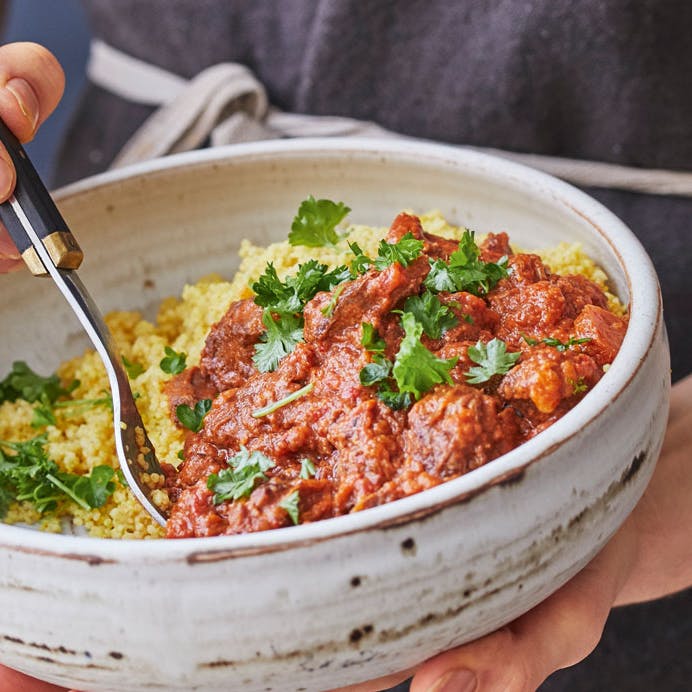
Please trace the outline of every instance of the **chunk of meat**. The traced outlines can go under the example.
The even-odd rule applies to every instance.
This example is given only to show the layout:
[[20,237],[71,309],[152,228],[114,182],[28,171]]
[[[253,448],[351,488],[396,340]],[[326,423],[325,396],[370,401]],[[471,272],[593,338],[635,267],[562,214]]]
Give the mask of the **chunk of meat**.
[[325,314],[325,309],[332,297],[330,293],[324,292],[320,293],[307,303],[304,309],[304,339],[311,342],[340,338],[347,330],[358,329],[364,321],[372,324],[379,331],[387,314],[407,297],[418,293],[425,277],[429,271],[429,263],[425,257],[421,256],[406,267],[398,263],[394,263],[382,271],[371,270],[362,276],[344,286],[330,315]]
[[573,329],[574,337],[580,339],[590,339],[587,343],[583,344],[583,350],[592,357],[601,366],[612,363],[620,347],[628,326],[626,320],[600,307],[586,304],[575,320]]
[[329,438],[337,453],[333,471],[338,488],[335,498],[335,503],[339,513],[347,513],[365,497],[373,493],[384,483],[392,478],[400,468],[402,453],[401,448],[402,418],[382,403],[379,399],[371,398],[359,402],[350,410],[346,410],[340,419],[334,424],[329,432]]
[[176,413],[177,406],[183,404],[193,408],[198,401],[205,399],[213,399],[218,392],[210,377],[201,371],[199,367],[192,367],[173,377],[164,385],[164,391],[168,399],[171,418],[175,423],[179,425]]
[[220,321],[213,326],[206,340],[200,361],[200,369],[211,381],[218,391],[241,386],[252,375],[256,372],[252,359],[254,348],[265,328],[262,322],[263,309],[249,299],[233,302]]
[[404,434],[404,452],[408,463],[419,464],[431,475],[444,479],[456,476],[478,467],[512,449],[518,442],[518,428],[514,410],[500,408],[498,400],[470,386],[457,385],[450,387],[438,387],[415,404],[409,412],[407,429]]
[[488,233],[487,235],[479,245],[480,257],[484,262],[491,262],[496,263],[504,257],[509,257],[513,254],[509,242],[508,233],[502,232],[500,233]]
[[602,369],[590,356],[569,350],[562,353],[550,347],[535,350],[505,375],[499,387],[498,393],[506,400],[519,399],[530,399],[541,413],[550,413],[557,409],[562,401],[579,395],[594,385],[602,375]]

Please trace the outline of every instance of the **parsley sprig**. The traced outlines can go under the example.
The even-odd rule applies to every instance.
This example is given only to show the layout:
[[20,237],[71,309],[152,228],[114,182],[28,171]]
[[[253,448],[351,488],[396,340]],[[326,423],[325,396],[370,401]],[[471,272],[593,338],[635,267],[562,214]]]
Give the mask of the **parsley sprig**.
[[166,374],[176,375],[182,373],[186,367],[187,354],[183,352],[177,352],[169,346],[164,347],[165,357],[160,362],[160,367]]
[[404,312],[401,319],[405,334],[396,356],[392,371],[400,392],[410,392],[417,400],[434,386],[441,383],[453,384],[450,374],[451,369],[457,364],[457,358],[445,359],[438,358],[421,343],[420,338],[423,332],[423,326],[412,313]]
[[36,373],[23,361],[15,361],[10,372],[0,383],[0,403],[6,401],[13,402],[21,399],[30,403],[39,402],[45,405],[51,405],[61,397],[68,396],[79,386],[79,380],[73,380],[67,387],[63,387],[59,377],[55,374],[45,377]]
[[290,244],[295,246],[299,245],[312,247],[335,246],[342,237],[335,231],[336,227],[347,215],[352,210],[341,202],[334,202],[328,199],[316,199],[311,195],[300,204],[298,211],[293,220],[288,239]]
[[571,336],[565,343],[556,338],[548,337],[538,340],[522,334],[522,337],[526,343],[533,346],[541,343],[556,348],[557,351],[564,352],[572,346],[590,342],[593,339],[589,337],[576,338]]
[[439,339],[447,331],[458,323],[458,319],[449,307],[445,305],[431,291],[424,291],[421,296],[415,295],[407,297],[404,306],[404,311],[412,314],[418,323],[422,325],[424,333],[432,339]]
[[299,491],[295,490],[282,499],[282,501],[278,505],[286,511],[291,519],[293,524],[296,525],[300,523],[299,502],[300,500]]
[[[458,358],[444,359],[438,358],[422,344],[421,339],[424,329],[413,313],[404,311],[401,316],[401,323],[405,333],[393,363],[380,352],[374,352],[370,363],[363,367],[359,373],[360,381],[363,386],[377,386],[377,396],[394,410],[406,408],[437,384],[443,383],[452,384],[450,372],[457,362]],[[379,345],[380,338],[371,325],[366,339],[363,335],[362,343],[373,343]]]
[[475,241],[475,235],[473,231],[465,230],[457,250],[451,254],[448,263],[440,259],[430,260],[431,269],[423,284],[433,292],[452,292],[465,291],[477,295],[485,295],[495,286],[500,279],[508,276],[507,257],[501,258],[497,263],[485,262],[480,259],[480,251]]
[[228,500],[233,501],[249,496],[259,482],[267,481],[266,471],[275,466],[275,462],[271,459],[258,451],[250,451],[243,446],[239,452],[228,459],[229,467],[210,475],[207,480],[207,488],[214,492],[213,501],[215,505]]
[[45,447],[47,437],[43,435],[24,442],[13,442],[0,440],[0,518],[5,516],[12,502],[30,502],[39,513],[55,510],[60,500],[70,499],[86,510],[103,506],[115,489],[114,477],[115,471],[110,466],[102,465],[94,467],[89,474],[84,476],[60,471],[56,463],[49,458]]
[[186,428],[196,433],[202,429],[204,418],[211,408],[212,404],[211,399],[204,399],[195,403],[195,407],[191,407],[185,404],[181,404],[176,407],[176,415],[180,423]]
[[351,263],[351,272],[354,278],[364,273],[372,266],[380,272],[395,263],[399,263],[405,268],[421,254],[424,245],[423,241],[417,239],[409,231],[395,243],[390,243],[383,239],[379,242],[377,258],[372,259],[364,253],[357,243],[349,243],[349,247],[354,255],[354,259]]
[[267,329],[259,336],[259,341],[255,346],[255,352],[252,358],[254,364],[260,372],[274,371],[278,366],[280,360],[293,351],[298,343],[303,342],[303,322],[300,317],[293,315],[285,315],[275,319],[270,311],[264,311],[262,321]]
[[468,347],[468,354],[472,361],[478,364],[467,371],[466,377],[469,384],[480,384],[489,380],[495,375],[505,374],[514,366],[521,355],[521,352],[507,352],[505,343],[498,338],[494,338],[486,343],[479,340],[475,346]]
[[268,264],[264,272],[252,286],[255,295],[254,302],[264,308],[262,319],[265,329],[256,345],[253,361],[260,372],[274,371],[282,358],[292,352],[297,344],[303,340],[303,321],[302,312],[306,303],[321,291],[329,291],[351,277],[350,272],[345,266],[340,266],[329,272],[327,265],[319,263],[314,259],[300,265],[295,275],[289,276],[282,281],[279,277],[272,263]]

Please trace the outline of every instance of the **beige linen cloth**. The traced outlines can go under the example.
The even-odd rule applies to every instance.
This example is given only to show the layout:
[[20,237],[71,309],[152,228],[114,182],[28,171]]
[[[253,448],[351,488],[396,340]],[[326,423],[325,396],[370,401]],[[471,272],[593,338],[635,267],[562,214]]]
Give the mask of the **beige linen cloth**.
[[[341,117],[315,116],[283,112],[270,105],[265,88],[248,68],[236,63],[221,63],[207,68],[189,80],[132,57],[96,39],[92,44],[87,69],[88,78],[96,85],[135,103],[157,106],[156,110],[133,135],[116,158],[111,168],[197,148],[209,141],[212,146],[235,143],[282,138],[317,137],[349,137],[406,138],[370,122]],[[577,185],[624,190],[652,194],[692,196],[692,172],[637,168],[599,162],[518,153],[501,150],[471,147],[539,169]]]

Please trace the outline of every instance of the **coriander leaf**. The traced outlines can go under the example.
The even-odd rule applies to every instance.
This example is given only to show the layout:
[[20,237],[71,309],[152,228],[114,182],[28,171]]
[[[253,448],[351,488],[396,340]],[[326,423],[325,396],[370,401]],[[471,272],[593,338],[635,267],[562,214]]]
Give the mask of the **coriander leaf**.
[[62,387],[59,377],[55,374],[46,377],[36,374],[24,361],[15,361],[10,372],[0,383],[0,403],[7,401],[13,402],[20,398],[30,403],[39,402],[46,404],[52,404],[62,396],[67,396],[79,386],[79,381],[75,380],[67,387]]
[[135,379],[144,372],[144,367],[140,363],[136,362],[132,362],[128,360],[125,356],[121,356],[122,362],[125,368],[128,375],[129,379]]
[[479,365],[470,368],[466,374],[467,381],[471,384],[478,384],[488,381],[495,375],[507,373],[516,363],[520,356],[521,352],[506,352],[506,343],[494,337],[491,341],[484,343],[479,340],[475,346],[468,347],[468,354],[472,361]]
[[410,312],[422,326],[425,333],[432,339],[438,339],[449,329],[457,324],[458,320],[454,313],[433,294],[429,291],[425,291],[421,296],[414,295],[407,298],[404,305],[404,312]]
[[[54,461],[50,460],[45,449],[46,436],[43,435],[24,442],[16,442],[0,441],[0,485],[4,490],[4,496],[18,502],[26,501],[32,503],[39,513],[56,509],[58,501],[65,495],[48,479],[48,475],[58,473],[58,468]],[[11,450],[15,454],[7,455],[2,448]]]
[[451,255],[447,264],[438,259],[430,262],[431,268],[429,273],[424,282],[425,286],[435,292],[446,291],[450,292],[465,291],[478,295],[487,294],[497,283],[501,279],[508,275],[507,264],[507,257],[503,257],[497,263],[485,262],[480,259],[480,251],[475,242],[473,232],[465,230],[458,247]]
[[281,281],[271,261],[266,267],[264,272],[251,287],[255,295],[254,302],[261,307],[269,308],[275,312],[283,314],[291,314],[300,312],[303,306],[302,302],[298,296],[295,287]]
[[321,291],[329,291],[334,287],[346,280],[351,278],[350,271],[344,266],[340,266],[331,271],[327,271],[327,265],[319,263],[315,260],[300,264],[295,275],[287,276],[285,280],[281,281],[272,263],[268,263],[263,274],[259,278],[251,287],[255,294],[254,303],[281,315],[296,314],[302,312],[305,304]]
[[371,386],[388,378],[392,369],[392,363],[380,354],[376,354],[371,362],[366,365],[360,370],[359,377],[360,381],[363,386]]
[[266,330],[259,338],[259,343],[255,344],[255,352],[252,358],[254,364],[260,372],[275,371],[281,359],[293,351],[298,343],[303,342],[303,320],[295,315],[283,315],[276,321],[269,311],[265,310],[262,317]]
[[278,505],[287,512],[293,523],[295,525],[299,524],[299,491],[295,490],[284,498]]
[[307,395],[314,388],[314,383],[311,382],[303,387],[291,393],[285,397],[264,407],[254,410],[251,415],[256,418],[263,417],[270,414],[303,396]]
[[85,509],[102,507],[114,491],[116,486],[113,480],[116,471],[111,467],[106,465],[100,465],[93,468],[89,474],[84,476],[65,473],[56,474],[57,478],[50,479],[59,487],[74,501]]
[[69,399],[63,401],[59,401],[53,404],[53,409],[67,409],[67,415],[72,415],[100,406],[104,406],[112,410],[113,406],[112,396],[109,391],[104,390],[104,396],[99,398]]
[[229,468],[224,469],[217,473],[211,474],[207,480],[207,488],[214,491],[213,503],[218,504],[227,500],[233,501],[250,495],[256,484],[267,480],[266,471],[275,466],[275,462],[258,451],[250,452],[243,446],[240,452],[228,459]]
[[321,310],[322,315],[328,318],[331,318],[334,310],[338,302],[338,300],[346,284],[341,284],[334,289],[330,300],[325,307],[324,306]]
[[410,392],[417,400],[435,385],[441,383],[454,384],[449,373],[456,364],[457,358],[444,360],[438,358],[423,345],[420,340],[423,330],[422,326],[410,312],[404,312],[401,319],[405,334],[398,351],[392,370],[400,393]]
[[397,262],[405,268],[420,255],[424,245],[423,241],[416,239],[409,231],[400,240],[395,243],[389,243],[384,240],[381,241],[378,248],[378,256],[374,262],[376,268],[381,271],[393,264]]
[[562,342],[556,338],[548,337],[543,339],[542,338],[542,343],[555,348],[560,352],[564,352],[571,346],[590,342],[592,339],[588,337],[579,338],[571,337],[566,342]]
[[300,478],[305,479],[313,478],[316,474],[316,468],[312,460],[306,457],[301,460]]
[[185,370],[187,354],[183,352],[179,353],[175,351],[167,345],[164,350],[166,355],[160,362],[160,367],[166,374],[176,375],[181,373]]
[[43,405],[41,404],[33,409],[33,415],[31,423],[31,428],[37,428],[51,425],[55,426],[57,422],[53,411],[49,405]]
[[[56,509],[58,500],[69,498],[86,509],[101,507],[115,489],[115,484],[111,480],[115,472],[110,466],[98,466],[92,469],[89,475],[83,476],[60,471],[54,461],[50,460],[45,449],[46,437],[42,435],[25,442],[14,442],[0,441],[0,517],[5,515],[10,502],[31,502],[40,513]],[[10,456],[3,451],[3,447],[14,452]]]
[[401,410],[409,408],[413,403],[411,395],[409,392],[401,392],[393,390],[388,380],[381,383],[378,389],[377,395],[380,400],[393,410]]
[[457,291],[455,278],[451,269],[442,259],[429,260],[431,268],[424,281],[424,285],[430,290],[436,292],[448,292],[452,293]]
[[356,242],[348,242],[349,247],[354,255],[354,260],[352,260],[350,267],[351,274],[353,278],[365,273],[375,262],[365,254]]
[[211,399],[204,399],[197,402],[193,408],[185,404],[181,404],[176,407],[176,415],[179,421],[183,426],[196,433],[200,431],[202,427],[204,418],[211,408],[212,403]]
[[361,343],[367,351],[375,353],[383,353],[386,347],[386,342],[379,335],[375,328],[372,324],[363,322],[362,325],[362,330]]
[[336,226],[344,219],[351,210],[341,202],[336,203],[327,199],[316,199],[311,195],[300,204],[298,211],[293,220],[288,238],[290,244],[295,246],[299,245],[312,247],[335,246],[341,238],[335,230]]

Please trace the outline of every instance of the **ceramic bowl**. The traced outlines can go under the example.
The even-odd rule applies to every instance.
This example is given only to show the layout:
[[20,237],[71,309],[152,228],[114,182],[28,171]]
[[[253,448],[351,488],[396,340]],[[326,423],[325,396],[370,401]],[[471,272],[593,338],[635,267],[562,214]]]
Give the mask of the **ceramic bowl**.
[[[530,169],[473,152],[425,143],[308,140],[252,144],[176,156],[89,179],[58,192],[59,204],[87,254],[81,276],[103,310],[137,308],[151,314],[159,300],[212,270],[229,276],[237,264],[237,247],[244,236],[262,244],[284,238],[299,202],[309,194],[342,200],[352,207],[351,221],[387,225],[403,207],[423,212],[436,207],[454,221],[480,231],[505,230],[526,249],[577,240],[607,270],[615,290],[631,307],[631,321],[619,355],[599,384],[566,416],[529,442],[467,475],[403,500],[336,519],[251,535],[169,541],[111,541],[45,533],[0,524],[0,662],[53,682],[90,691],[197,690],[323,690],[411,667],[429,656],[494,630],[537,604],[583,567],[613,534],[637,502],[653,470],[666,423],[670,373],[659,291],[652,265],[632,233],[602,206],[572,187]],[[0,372],[18,357],[46,372],[87,345],[84,336],[50,283],[23,275],[2,276]]]

